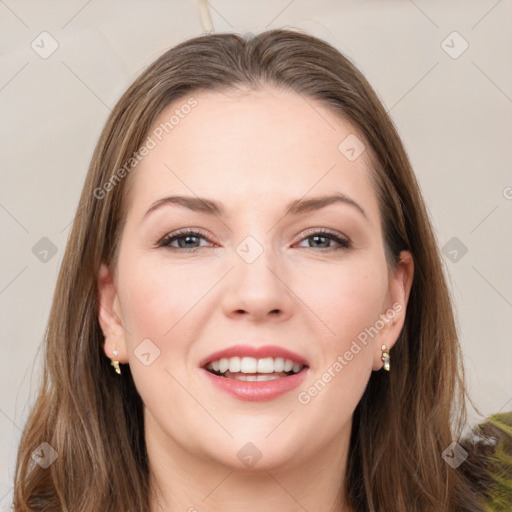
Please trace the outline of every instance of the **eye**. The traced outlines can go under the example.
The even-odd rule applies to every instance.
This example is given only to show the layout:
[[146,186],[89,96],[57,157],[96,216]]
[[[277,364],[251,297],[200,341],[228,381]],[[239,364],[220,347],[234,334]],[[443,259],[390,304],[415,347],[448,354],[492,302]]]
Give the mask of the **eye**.
[[[157,247],[163,247],[174,250],[180,250],[184,251],[195,252],[202,247],[198,244],[202,240],[210,241],[205,233],[200,230],[183,229],[167,235],[156,244]],[[303,241],[312,240],[313,245],[310,244],[308,248],[318,248],[322,250],[332,250],[347,249],[351,247],[351,242],[335,232],[324,229],[319,229],[308,234],[302,233]],[[336,242],[338,246],[332,247],[331,242]]]
[[[324,229],[320,229],[309,233],[311,234],[301,234],[303,241],[312,240],[313,245],[309,244],[308,248],[318,248],[326,250],[331,250],[348,249],[352,246],[349,240],[344,238],[337,233],[329,230]],[[333,241],[338,244],[338,247],[330,245],[326,246],[326,244],[329,244]]]
[[[171,249],[175,249],[194,252],[201,248],[197,244],[201,239],[208,240],[207,236],[199,230],[184,229],[167,235],[157,243],[157,247],[165,247]],[[177,246],[172,244],[177,241]]]

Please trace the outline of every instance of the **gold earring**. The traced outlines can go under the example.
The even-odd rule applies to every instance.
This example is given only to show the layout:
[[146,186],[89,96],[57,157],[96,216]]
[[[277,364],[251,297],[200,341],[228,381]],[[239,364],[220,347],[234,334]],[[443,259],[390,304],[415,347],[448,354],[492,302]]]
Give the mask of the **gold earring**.
[[384,364],[383,366],[384,370],[389,371],[390,371],[390,356],[387,348],[385,344],[381,346],[382,354],[381,360],[382,360]]
[[[119,365],[119,361],[117,360],[111,359],[111,365],[114,366],[116,373],[121,374],[121,371]],[[116,348],[115,347],[113,353],[116,358],[118,354],[118,352]]]

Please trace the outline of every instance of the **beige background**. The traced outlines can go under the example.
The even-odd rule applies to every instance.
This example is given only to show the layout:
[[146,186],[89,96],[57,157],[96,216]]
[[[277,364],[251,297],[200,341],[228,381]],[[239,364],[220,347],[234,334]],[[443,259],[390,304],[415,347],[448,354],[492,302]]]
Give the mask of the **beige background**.
[[[512,408],[511,336],[512,324],[512,172],[512,67],[511,1],[456,1],[314,1],[298,0],[248,1],[210,0],[211,19],[216,32],[256,33],[272,27],[299,27],[333,44],[358,64],[388,108],[405,143],[426,198],[440,245],[446,248],[445,262],[456,304],[471,396],[484,415]],[[92,151],[111,106],[140,71],[168,47],[205,31],[196,1],[76,1],[48,2],[1,0],[0,5],[0,92],[2,150],[0,154],[0,222],[2,233],[0,304],[3,337],[0,364],[0,459],[5,462],[0,469],[0,508],[6,509],[10,497],[17,444],[40,374],[40,345],[65,244]],[[37,256],[43,236],[51,241],[57,253]],[[45,59],[40,54],[58,43],[56,51]],[[480,418],[472,409],[469,416],[472,424]],[[462,256],[461,243],[468,249]]]

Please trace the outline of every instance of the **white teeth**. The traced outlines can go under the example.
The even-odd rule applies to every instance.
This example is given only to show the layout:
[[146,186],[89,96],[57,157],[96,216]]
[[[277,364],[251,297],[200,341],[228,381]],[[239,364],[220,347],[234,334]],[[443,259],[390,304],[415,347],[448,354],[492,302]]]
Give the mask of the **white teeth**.
[[302,368],[302,365],[298,363],[294,363],[292,369],[292,370],[294,373],[298,373]]
[[273,373],[274,371],[274,362],[272,357],[268,357],[270,358],[259,359],[257,363],[257,372],[260,373]]
[[221,358],[219,362],[219,369],[220,373],[224,373],[229,369],[230,363],[228,358]]
[[258,359],[251,357],[233,357],[229,358],[222,358],[219,360],[213,361],[206,366],[207,369],[213,370],[222,374],[229,370],[232,373],[242,373],[251,374],[256,373],[263,374],[267,374],[293,371],[293,373],[297,373],[302,370],[303,365],[290,360],[279,357],[275,358],[270,357]]
[[235,379],[233,380],[248,381],[267,381],[274,380],[280,378],[280,377],[273,375],[238,375],[231,378]]
[[277,379],[281,377],[279,377],[275,375],[258,375],[256,379],[258,381],[268,381]]
[[231,359],[230,357],[229,367],[229,371],[233,373],[238,372],[240,372],[241,365],[241,361],[240,357],[232,357]]
[[283,371],[288,372],[292,370],[294,364],[293,361],[286,359],[284,365]]
[[279,357],[274,359],[274,371],[277,372],[282,372],[284,368],[284,362],[285,362],[284,358]]
[[251,357],[242,357],[241,362],[241,367],[240,371],[243,373],[257,373],[257,368],[258,360]]

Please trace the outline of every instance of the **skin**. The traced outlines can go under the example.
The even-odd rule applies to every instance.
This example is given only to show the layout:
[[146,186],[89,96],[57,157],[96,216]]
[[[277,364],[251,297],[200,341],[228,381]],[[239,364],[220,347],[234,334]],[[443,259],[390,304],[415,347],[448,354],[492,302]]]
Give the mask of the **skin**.
[[[245,511],[350,510],[338,493],[343,481],[353,412],[373,371],[382,369],[381,346],[393,347],[403,325],[414,269],[411,254],[402,252],[400,265],[392,272],[386,264],[377,199],[369,178],[368,152],[351,162],[337,149],[341,141],[358,130],[316,101],[269,87],[244,93],[194,93],[199,104],[139,164],[132,178],[127,220],[122,235],[118,264],[113,275],[103,265],[98,277],[101,305],[99,319],[105,337],[104,354],[129,366],[145,407],[145,434],[152,475],[152,511]],[[275,344],[299,353],[311,363],[305,384],[282,396],[266,402],[244,402],[212,387],[199,368],[199,361],[213,352],[245,341],[252,345]],[[361,333],[396,304],[404,306],[379,331],[307,405],[299,402],[296,395],[316,382]],[[162,206],[143,218],[150,205],[164,197],[177,194],[219,200],[227,211],[222,217],[192,211],[176,205]],[[286,214],[285,205],[295,199],[327,195],[341,191],[364,208],[366,219],[356,208],[340,202],[299,216]],[[201,228],[209,237],[189,240],[182,247],[200,248],[192,253],[173,242],[174,249],[154,247],[162,237],[183,228]],[[235,250],[249,234],[263,247],[263,253],[249,265]],[[147,337],[160,351],[159,357],[146,367],[133,352]],[[249,441],[263,454],[253,467],[246,467],[235,454]],[[311,238],[319,228],[331,229],[351,241],[350,249],[341,248],[335,240]],[[154,124],[165,121],[183,101],[170,105]]]

